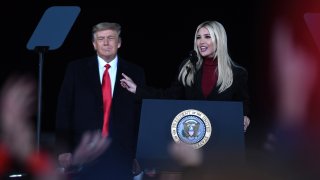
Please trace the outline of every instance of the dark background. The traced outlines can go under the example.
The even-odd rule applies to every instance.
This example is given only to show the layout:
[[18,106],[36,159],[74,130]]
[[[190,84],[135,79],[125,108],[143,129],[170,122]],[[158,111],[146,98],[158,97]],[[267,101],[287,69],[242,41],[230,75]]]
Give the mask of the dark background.
[[38,54],[32,51],[27,50],[26,45],[46,9],[52,6],[75,5],[81,7],[81,12],[63,44],[59,49],[45,53],[43,71],[42,128],[42,138],[49,138],[48,134],[54,133],[54,126],[57,97],[67,63],[78,58],[95,54],[91,42],[91,26],[103,21],[116,22],[122,25],[122,46],[119,52],[120,56],[143,67],[145,71],[148,85],[159,87],[168,87],[174,76],[179,65],[193,48],[193,39],[196,28],[201,22],[209,20],[216,20],[223,24],[227,32],[229,52],[233,60],[247,69],[249,74],[249,91],[252,101],[252,111],[251,124],[246,136],[251,144],[259,146],[264,139],[265,134],[272,123],[265,114],[272,112],[272,92],[268,80],[268,36],[271,19],[276,14],[282,10],[274,9],[275,3],[265,0],[257,1],[253,0],[233,1],[223,0],[225,1],[197,1],[174,6],[167,2],[163,3],[150,2],[145,4],[132,3],[107,4],[110,2],[98,1],[90,1],[85,3],[77,1],[35,1],[26,3],[18,2],[9,2],[1,5],[2,53],[0,77],[2,83],[13,71],[23,71],[30,72],[38,79]]

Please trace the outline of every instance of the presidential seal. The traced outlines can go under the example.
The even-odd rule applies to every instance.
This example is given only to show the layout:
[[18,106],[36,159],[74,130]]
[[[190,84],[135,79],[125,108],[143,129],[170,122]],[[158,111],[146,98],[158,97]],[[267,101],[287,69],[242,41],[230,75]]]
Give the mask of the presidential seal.
[[207,116],[203,113],[197,110],[191,109],[180,112],[178,115],[176,115],[171,125],[171,134],[175,142],[178,143],[182,142],[191,146],[196,149],[200,148],[206,144],[209,140],[211,135],[212,129],[210,121]]

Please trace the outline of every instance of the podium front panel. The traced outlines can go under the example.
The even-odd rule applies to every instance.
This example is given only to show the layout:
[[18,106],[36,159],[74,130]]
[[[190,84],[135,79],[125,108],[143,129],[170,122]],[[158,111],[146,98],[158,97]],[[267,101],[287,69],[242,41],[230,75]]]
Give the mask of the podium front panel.
[[170,155],[168,150],[170,143],[174,142],[173,136],[171,130],[173,122],[182,111],[195,110],[201,112],[209,119],[211,126],[211,134],[209,140],[200,149],[203,151],[205,158],[214,156],[217,158],[222,160],[232,156],[241,161],[244,159],[245,147],[244,142],[243,107],[242,102],[218,101],[206,101],[184,100],[170,100],[148,99],[144,99],[142,105],[139,132],[136,158],[137,158],[140,164],[143,169],[154,169],[162,171],[179,171],[180,167],[174,159]]

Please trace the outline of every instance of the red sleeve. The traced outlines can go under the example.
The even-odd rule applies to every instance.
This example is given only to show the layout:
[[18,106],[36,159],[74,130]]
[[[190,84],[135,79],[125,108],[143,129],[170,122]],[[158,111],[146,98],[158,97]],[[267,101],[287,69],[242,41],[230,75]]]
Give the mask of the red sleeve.
[[7,149],[4,145],[0,144],[0,175],[2,175],[8,171],[11,165],[11,160],[10,155]]
[[55,168],[52,160],[50,155],[44,152],[38,152],[40,153],[35,152],[27,159],[26,164],[29,172],[36,175],[49,173],[55,170]]

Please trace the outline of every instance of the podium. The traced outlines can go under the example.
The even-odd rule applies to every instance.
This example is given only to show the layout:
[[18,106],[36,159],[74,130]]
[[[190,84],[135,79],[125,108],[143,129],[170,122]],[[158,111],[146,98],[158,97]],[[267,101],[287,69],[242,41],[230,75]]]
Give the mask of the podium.
[[170,155],[168,151],[169,144],[173,142],[190,144],[194,148],[203,150],[204,158],[215,156],[222,159],[233,156],[235,161],[244,161],[245,153],[243,116],[243,106],[242,102],[221,101],[175,100],[144,99],[142,103],[137,149],[136,157],[143,171],[153,169],[157,171],[180,171],[180,165]]

